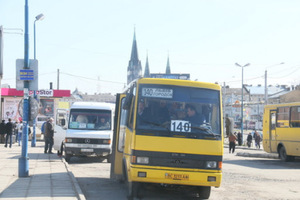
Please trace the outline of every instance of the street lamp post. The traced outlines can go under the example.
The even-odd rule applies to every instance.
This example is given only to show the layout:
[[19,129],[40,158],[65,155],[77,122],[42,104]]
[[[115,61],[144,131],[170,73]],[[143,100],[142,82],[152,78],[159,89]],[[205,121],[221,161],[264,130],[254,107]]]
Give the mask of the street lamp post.
[[[39,21],[44,19],[44,15],[42,14],[40,14],[35,17],[36,18],[34,22],[34,60],[36,60],[36,21]],[[33,136],[32,138],[31,147],[35,147],[36,145],[36,119],[33,119]],[[36,93],[36,91],[34,91],[34,96],[35,100],[37,98]]]
[[270,67],[266,67],[265,72],[265,105],[269,104],[268,103],[268,93],[267,78],[267,68],[279,65],[285,64],[286,63],[282,62],[281,63],[269,66]]
[[244,67],[246,67],[250,65],[250,63],[248,63],[244,65],[243,66],[237,63],[235,63],[235,65],[242,68],[242,85],[241,94],[242,92],[241,97],[241,129],[242,143],[243,141],[243,89],[244,91],[243,84],[243,75]]

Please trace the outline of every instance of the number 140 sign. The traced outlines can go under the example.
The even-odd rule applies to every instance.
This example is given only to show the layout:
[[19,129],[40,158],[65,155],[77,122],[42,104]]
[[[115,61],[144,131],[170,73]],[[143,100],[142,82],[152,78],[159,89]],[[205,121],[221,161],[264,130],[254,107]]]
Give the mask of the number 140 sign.
[[171,131],[178,132],[191,132],[191,123],[189,121],[179,120],[172,120],[171,123]]

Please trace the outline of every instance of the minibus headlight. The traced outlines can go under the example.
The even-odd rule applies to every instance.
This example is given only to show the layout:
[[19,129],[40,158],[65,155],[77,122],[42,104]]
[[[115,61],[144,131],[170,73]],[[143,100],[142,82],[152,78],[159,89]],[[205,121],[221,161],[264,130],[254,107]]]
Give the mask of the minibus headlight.
[[206,167],[209,168],[217,168],[217,162],[215,161],[207,161],[206,163]]
[[70,138],[66,138],[65,141],[67,143],[72,143],[72,139]]
[[136,159],[137,163],[142,164],[149,164],[149,157],[136,157]]

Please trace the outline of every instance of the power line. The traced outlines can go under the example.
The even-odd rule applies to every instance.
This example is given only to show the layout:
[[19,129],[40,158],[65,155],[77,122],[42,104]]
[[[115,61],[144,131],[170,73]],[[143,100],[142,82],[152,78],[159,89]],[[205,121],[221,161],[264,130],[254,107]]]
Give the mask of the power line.
[[122,84],[126,84],[123,82],[110,81],[106,80],[99,80],[94,78],[90,78],[82,76],[74,75],[69,73],[61,72],[59,73],[63,74],[75,77],[86,79],[88,80],[99,81],[111,83]]

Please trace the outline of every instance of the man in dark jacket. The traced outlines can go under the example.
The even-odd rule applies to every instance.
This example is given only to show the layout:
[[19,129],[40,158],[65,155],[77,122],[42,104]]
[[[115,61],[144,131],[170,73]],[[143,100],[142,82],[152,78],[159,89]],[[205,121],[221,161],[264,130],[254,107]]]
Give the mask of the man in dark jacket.
[[5,147],[7,147],[8,139],[9,137],[10,141],[10,147],[9,145],[10,149],[12,145],[12,137],[13,125],[10,118],[9,117],[8,122],[6,125],[6,140]]
[[54,154],[52,153],[53,139],[54,133],[53,118],[49,118],[44,128],[45,128],[44,138],[45,140],[45,146],[44,153]]
[[2,123],[0,125],[0,143],[5,143],[6,126],[5,121],[6,120],[2,120]]

